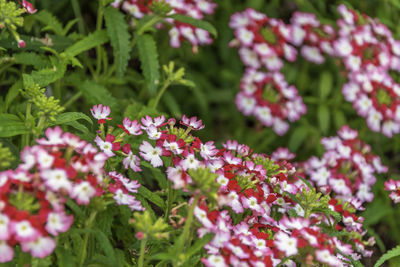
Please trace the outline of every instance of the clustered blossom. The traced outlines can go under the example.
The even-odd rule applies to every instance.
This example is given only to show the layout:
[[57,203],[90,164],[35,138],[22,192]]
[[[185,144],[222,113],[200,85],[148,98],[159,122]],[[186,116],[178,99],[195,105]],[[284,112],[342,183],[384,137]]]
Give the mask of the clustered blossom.
[[37,145],[25,148],[21,153],[21,164],[14,170],[8,170],[0,173],[0,263],[13,260],[14,254],[14,246],[19,244],[24,252],[30,253],[34,257],[43,258],[52,253],[56,245],[54,238],[60,234],[68,231],[74,220],[73,215],[69,215],[65,205],[66,199],[71,199],[79,205],[88,205],[93,197],[102,195],[107,190],[113,194],[115,202],[119,205],[126,205],[132,210],[144,210],[140,202],[136,200],[134,194],[140,185],[135,181],[130,180],[115,172],[105,175],[103,167],[108,157],[105,153],[99,151],[91,144],[68,132],[64,133],[60,127],[46,129],[46,137],[37,140]]
[[373,19],[364,14],[359,14],[343,5],[340,5],[338,10],[342,17],[337,23],[339,28],[337,41],[335,39],[334,46],[336,55],[342,59],[348,76],[348,82],[343,86],[342,90],[346,100],[352,103],[358,114],[366,119],[369,127],[372,131],[380,132],[389,137],[400,132],[400,85],[393,80],[388,71],[400,72],[400,41],[394,39],[390,30],[376,19]]
[[[306,114],[306,108],[301,97],[298,94],[297,88],[293,85],[289,85],[280,71],[284,64],[284,59],[290,62],[297,60],[297,50],[294,45],[293,36],[294,31],[291,26],[278,19],[273,18],[269,18],[265,15],[252,9],[246,9],[245,11],[236,13],[231,17],[230,23],[230,27],[234,29],[235,39],[230,43],[234,46],[238,46],[240,58],[246,67],[246,70],[241,82],[240,91],[236,97],[236,104],[238,108],[244,115],[248,116],[253,115],[266,127],[272,127],[277,134],[282,135],[286,133],[289,127],[287,120],[291,122],[298,120],[300,116]],[[300,24],[299,29],[303,31]]]
[[[285,160],[295,156],[283,148],[273,154],[279,164],[274,163],[269,157],[263,154],[255,154],[250,147],[231,140],[224,143],[222,149],[218,149],[212,141],[204,142],[190,133],[194,130],[205,127],[196,117],[190,118],[184,116],[179,123],[186,127],[180,128],[174,119],[167,120],[164,116],[154,118],[146,116],[137,121],[144,135],[135,139],[138,143],[117,128],[111,127],[105,131],[119,139],[122,147],[138,146],[140,150],[129,155],[123,151],[118,151],[120,156],[134,158],[134,168],[141,166],[141,160],[146,161],[154,167],[166,167],[166,177],[172,182],[172,188],[190,192],[194,195],[200,194],[200,202],[195,206],[194,215],[201,225],[197,232],[200,238],[208,233],[213,233],[214,237],[205,247],[208,255],[201,261],[207,266],[278,266],[284,258],[290,257],[285,263],[295,267],[295,262],[308,262],[312,264],[325,264],[331,266],[350,266],[348,256],[357,261],[361,256],[370,256],[371,252],[366,248],[373,244],[373,239],[364,242],[362,226],[363,218],[355,215],[357,207],[340,199],[332,199],[328,196],[317,195],[314,189],[308,187],[298,176],[294,167]],[[197,180],[196,171],[207,170],[213,179],[210,184],[205,180]],[[340,230],[342,234],[337,237],[328,235],[324,229],[334,224],[334,230]],[[336,212],[336,218],[320,211],[312,210],[316,206]],[[311,202],[297,201],[303,194],[316,197]],[[124,162],[125,168],[133,168]],[[211,205],[212,200],[217,203]],[[340,224],[337,217],[341,218]],[[346,236],[353,238],[342,238]]]
[[[212,43],[212,39],[209,33],[205,30],[193,26],[187,23],[177,21],[171,18],[167,18],[166,20],[171,26],[169,31],[170,41],[170,45],[175,48],[181,47],[181,42],[185,40],[191,43],[195,52],[199,45],[204,45]],[[197,19],[202,20],[206,14],[213,14],[216,7],[216,4],[211,0],[181,0],[177,1],[173,0],[164,0],[165,3],[170,5],[172,9],[168,15],[177,14],[185,15]],[[152,3],[156,2],[161,0],[151,0],[147,1],[139,0],[115,0],[111,5],[117,8],[120,8],[134,18],[139,19],[146,15],[152,14]]]
[[[389,29],[377,20],[349,9],[344,5],[340,5],[337,10],[342,17],[336,21],[337,29],[328,24],[321,24],[314,14],[308,13],[294,12],[289,25],[251,9],[232,15],[230,25],[234,30],[235,40],[231,43],[239,47],[239,56],[247,69],[242,80],[239,93],[236,98],[236,104],[241,112],[247,116],[254,115],[264,126],[273,127],[277,134],[282,135],[288,130],[289,125],[285,120],[292,122],[298,120],[307,110],[297,92],[296,86],[288,85],[280,71],[285,61],[294,62],[297,57],[296,46],[304,59],[316,64],[322,64],[325,60],[325,55],[340,59],[347,73],[348,81],[343,87],[342,91],[346,100],[352,103],[358,114],[365,118],[370,129],[376,132],[380,132],[389,137],[400,132],[400,85],[390,76],[389,71],[400,72],[400,41],[394,39]],[[277,77],[282,85],[264,86],[263,81],[265,76]],[[271,109],[270,105],[281,108],[275,114]],[[290,91],[289,97],[282,93],[282,88]],[[272,122],[276,120],[278,125]]]
[[393,201],[395,203],[399,203],[400,201],[400,181],[398,180],[394,180],[390,179],[390,180],[385,182],[385,190],[390,191],[391,191],[390,195],[389,196]]
[[303,165],[304,171],[310,178],[310,180],[314,182],[315,186],[327,191],[331,191],[339,198],[351,202],[355,201],[361,203],[373,201],[373,194],[370,189],[376,181],[375,173],[383,173],[387,172],[387,167],[382,165],[379,156],[372,154],[369,146],[358,139],[358,132],[349,128],[348,126],[343,126],[338,132],[338,136],[323,138],[321,142],[325,148],[325,152],[321,158],[312,157]]
[[63,133],[60,127],[46,129],[46,138],[37,140],[38,145],[27,147],[21,152],[21,164],[14,170],[8,170],[0,173],[0,262],[6,262],[13,259],[14,252],[13,247],[18,243],[23,251],[29,253],[34,257],[44,258],[52,252],[56,246],[54,237],[68,230],[73,222],[73,216],[68,214],[65,207],[65,201],[69,198],[74,200],[81,205],[87,205],[91,198],[102,193],[103,173],[103,166],[107,157],[90,144],[69,133]]

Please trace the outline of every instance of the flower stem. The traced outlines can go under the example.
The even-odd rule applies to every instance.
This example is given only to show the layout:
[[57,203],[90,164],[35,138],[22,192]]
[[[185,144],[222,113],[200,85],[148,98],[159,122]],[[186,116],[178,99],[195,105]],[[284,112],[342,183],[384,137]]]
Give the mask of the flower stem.
[[[82,253],[81,253],[79,261],[79,266],[82,267],[86,258],[87,253],[87,249],[89,234],[89,232],[87,232],[84,237],[82,249]],[[90,216],[88,220],[86,222],[85,228],[88,229],[90,229],[97,214],[97,211],[93,211]]]
[[190,208],[186,222],[184,227],[183,232],[178,241],[178,247],[177,251],[180,251],[183,255],[184,246],[188,237],[189,232],[193,219],[194,214],[194,210],[197,205],[200,195],[196,195]]
[[167,183],[168,186],[167,191],[168,189],[167,196],[167,207],[165,215],[165,220],[168,224],[168,221],[170,214],[172,203],[172,184],[170,180],[168,180]]
[[139,257],[138,263],[138,267],[143,267],[144,263],[145,251],[146,244],[147,242],[147,238],[145,238],[141,240],[140,256]]
[[158,93],[154,102],[153,103],[152,108],[155,109],[156,109],[161,98],[164,93],[169,86],[170,84],[170,83],[167,79],[163,85],[163,86],[159,92]]

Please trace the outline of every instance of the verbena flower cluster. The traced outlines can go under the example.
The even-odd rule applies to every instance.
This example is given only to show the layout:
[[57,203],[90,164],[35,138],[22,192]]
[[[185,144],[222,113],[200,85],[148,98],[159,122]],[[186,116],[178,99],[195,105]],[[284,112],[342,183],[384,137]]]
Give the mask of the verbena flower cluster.
[[370,189],[376,181],[375,173],[384,173],[388,170],[386,166],[382,165],[379,156],[371,154],[371,147],[358,139],[358,132],[352,129],[347,126],[343,126],[338,132],[338,136],[323,138],[321,142],[325,148],[325,152],[321,158],[313,157],[301,165],[305,173],[316,186],[327,192],[331,191],[336,197],[352,203],[360,203],[355,206],[360,205],[365,202],[371,202],[374,196]]
[[[210,35],[206,30],[192,26],[190,24],[177,21],[171,18],[167,18],[166,21],[172,26],[169,30],[170,41],[170,45],[176,48],[181,46],[181,42],[185,40],[191,43],[193,47],[212,43],[212,39]],[[185,15],[199,20],[203,19],[206,14],[213,14],[216,7],[216,4],[211,0],[166,0],[165,3],[170,5],[172,9],[167,15],[178,14]],[[115,0],[112,4],[115,8],[120,8],[135,19],[139,19],[145,16],[153,13],[152,8],[152,4],[155,2],[162,2],[158,0],[151,0],[147,1],[139,0]]]
[[231,15],[230,27],[234,29],[235,39],[231,45],[239,47],[239,55],[246,68],[236,100],[237,107],[245,116],[254,115],[264,126],[273,127],[275,132],[280,135],[284,134],[290,126],[286,120],[292,122],[297,120],[307,111],[294,85],[289,86],[280,72],[284,64],[284,60],[291,62],[295,61],[297,57],[297,47],[304,59],[316,64],[322,64],[325,60],[325,55],[331,57],[338,58],[342,61],[349,80],[343,87],[342,91],[346,100],[352,103],[358,114],[366,119],[369,127],[372,131],[380,132],[389,137],[400,132],[400,109],[398,105],[400,96],[400,85],[394,81],[390,75],[390,71],[400,72],[400,41],[394,39],[389,29],[377,20],[349,9],[344,5],[339,5],[338,10],[342,18],[337,20],[337,30],[328,24],[321,24],[314,14],[308,13],[294,12],[289,25],[278,19],[270,18],[263,14],[251,9]]
[[143,210],[141,205],[130,193],[135,193],[139,185],[136,181],[129,181],[121,175],[113,172],[106,176],[103,168],[107,157],[105,153],[99,151],[91,144],[68,132],[63,133],[60,127],[46,129],[46,138],[37,139],[37,145],[25,148],[21,153],[21,164],[14,170],[8,170],[0,173],[0,262],[6,262],[12,260],[14,255],[14,248],[18,243],[23,251],[29,253],[34,257],[43,258],[52,253],[56,245],[54,238],[60,234],[67,231],[75,220],[66,207],[66,199],[71,199],[79,205],[88,205],[93,197],[103,195],[108,186],[110,192],[115,194],[114,198],[118,204],[127,205],[133,210]]
[[[374,244],[373,238],[367,241],[363,240],[365,233],[362,229],[363,218],[354,214],[357,208],[351,203],[319,193],[305,180],[299,177],[294,167],[282,158],[295,156],[283,149],[274,153],[275,163],[267,155],[253,153],[251,148],[232,140],[225,142],[222,149],[218,149],[212,141],[204,142],[190,133],[204,127],[201,120],[184,116],[179,123],[185,127],[178,127],[174,119],[167,120],[164,116],[154,117],[146,116],[137,121],[125,118],[119,128],[110,126],[106,129],[104,123],[108,123],[104,118],[109,118],[110,108],[98,105],[92,108],[92,113],[100,124],[100,130],[96,142],[102,151],[110,157],[123,156],[122,162],[123,166],[136,172],[141,171],[141,161],[146,161],[156,168],[163,167],[174,189],[190,192],[195,206],[194,213],[200,224],[197,232],[200,238],[210,232],[215,235],[205,247],[208,255],[201,261],[207,266],[276,266],[284,263],[289,266],[295,266],[296,262],[306,262],[312,265],[317,263],[332,266],[351,266],[351,260],[357,260],[362,256],[369,256],[373,253],[366,248]],[[331,231],[341,231],[340,235],[329,235],[327,229]],[[359,146],[353,135],[349,142]],[[341,130],[343,136],[352,135],[345,130]],[[131,149],[132,145],[138,146],[138,152]]]
[[400,132],[400,85],[394,81],[390,75],[390,71],[396,72],[400,72],[400,41],[394,39],[391,32],[386,26],[375,19],[373,19],[364,14],[360,14],[341,5],[338,10],[342,17],[337,23],[339,28],[338,33],[338,37],[334,44],[336,55],[342,59],[346,70],[349,81],[344,85],[342,90],[346,100],[353,103],[353,106],[359,115],[365,118],[370,129],[376,132],[380,132],[389,137]]

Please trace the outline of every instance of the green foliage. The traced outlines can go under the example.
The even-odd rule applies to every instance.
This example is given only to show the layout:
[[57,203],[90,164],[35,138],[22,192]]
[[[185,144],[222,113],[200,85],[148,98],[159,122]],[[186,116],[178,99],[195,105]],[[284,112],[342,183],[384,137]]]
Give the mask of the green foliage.
[[134,220],[133,225],[137,232],[143,233],[143,238],[146,239],[160,239],[168,237],[168,233],[165,233],[165,231],[168,227],[168,225],[164,222],[162,218],[158,218],[155,222],[148,211],[143,211],[145,212],[135,212],[134,215]]
[[26,134],[28,131],[23,121],[15,115],[13,114],[0,114],[0,137],[11,137],[17,135]]
[[388,260],[389,260],[395,257],[400,256],[400,245],[399,245],[386,253],[380,257],[378,261],[375,263],[374,267],[378,267],[382,265],[382,264]]
[[71,46],[66,49],[65,53],[68,58],[74,57],[80,54],[97,46],[101,45],[105,43],[109,40],[107,34],[105,30],[99,30],[90,34],[81,40],[75,43]]
[[153,95],[156,93],[158,85],[160,82],[159,64],[158,57],[158,53],[157,49],[156,44],[152,36],[147,34],[135,37],[137,38],[137,45],[139,54],[139,58],[141,62],[141,66],[146,82],[149,93]]
[[128,31],[128,26],[122,13],[116,9],[110,6],[111,7],[106,8],[104,16],[105,16],[105,21],[107,28],[107,34],[109,38],[114,51],[114,62],[116,65],[116,72],[118,77],[122,77],[127,67],[128,62],[130,58],[130,47],[129,42],[131,37]]

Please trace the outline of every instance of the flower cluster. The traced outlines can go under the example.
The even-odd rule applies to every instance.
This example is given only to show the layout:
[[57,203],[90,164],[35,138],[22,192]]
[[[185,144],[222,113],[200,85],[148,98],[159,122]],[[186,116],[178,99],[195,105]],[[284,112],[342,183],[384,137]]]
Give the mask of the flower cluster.
[[391,180],[385,182],[385,190],[390,191],[391,191],[390,195],[389,196],[393,201],[395,203],[399,203],[400,201],[400,181],[391,179]]
[[38,145],[27,147],[21,152],[21,164],[14,170],[8,170],[0,173],[0,262],[6,262],[12,260],[14,252],[12,247],[19,243],[23,252],[29,252],[32,256],[41,258],[50,254],[55,249],[55,242],[53,237],[68,230],[73,222],[73,216],[66,211],[65,202],[68,198],[75,200],[78,204],[87,205],[92,197],[101,194],[103,179],[103,166],[107,157],[90,144],[69,133],[63,133],[60,127],[46,129],[46,138],[37,140]]
[[[325,55],[341,59],[348,76],[349,81],[343,86],[342,90],[346,100],[352,103],[358,114],[366,119],[371,130],[382,133],[389,137],[400,132],[400,84],[396,83],[390,75],[389,71],[400,71],[400,41],[394,39],[389,29],[378,21],[349,9],[344,4],[338,7],[341,18],[337,20],[337,30],[328,24],[321,24],[314,14],[309,13],[295,12],[291,19],[291,23],[287,25],[280,20],[271,18],[252,9],[248,9],[242,12],[234,14],[231,18],[230,26],[234,29],[235,39],[231,44],[239,46],[239,55],[247,69],[241,83],[241,89],[236,98],[238,109],[246,116],[253,115],[264,125],[268,127],[274,127],[275,132],[280,135],[284,134],[290,125],[284,120],[295,121],[307,111],[294,85],[288,86],[283,75],[279,73],[283,65],[283,59],[292,62],[297,59],[297,46],[303,58],[315,64],[322,64],[325,60]],[[290,92],[289,97],[275,97],[282,93],[282,85],[278,85],[266,87],[261,82],[265,76],[278,77],[285,90]],[[269,105],[280,106],[280,115],[275,115]],[[280,127],[273,124],[273,120],[277,120]],[[291,116],[283,115],[290,112]],[[272,98],[270,92],[274,92]]]
[[[230,23],[230,27],[234,29],[235,39],[230,43],[234,46],[238,46],[240,58],[246,67],[246,71],[241,82],[240,91],[236,97],[236,104],[241,112],[246,116],[253,115],[265,126],[272,127],[277,134],[282,135],[286,133],[289,127],[287,120],[291,122],[298,120],[300,116],[305,114],[306,109],[296,87],[287,83],[284,76],[280,71],[284,63],[283,59],[293,63],[297,58],[297,50],[294,45],[299,45],[307,40],[319,41],[308,36],[307,32],[308,28],[305,20],[300,18],[302,14],[298,13],[293,19],[298,27],[294,28],[280,20],[273,18],[269,18],[265,15],[252,9],[246,9],[245,11],[236,13],[231,17]],[[301,52],[312,58],[315,53],[313,47],[309,46]]]
[[[186,40],[191,43],[195,51],[199,45],[203,45],[212,43],[212,39],[207,31],[193,26],[187,23],[177,21],[171,18],[167,18],[166,22],[170,24],[171,28],[169,31],[170,41],[170,45],[175,48],[180,47],[183,40]],[[177,1],[167,0],[164,2],[169,5],[172,9],[167,15],[178,14],[189,16],[193,18],[201,20],[207,14],[213,14],[216,7],[216,4],[211,0],[181,0]],[[158,0],[151,0],[147,1],[139,0],[116,0],[111,4],[117,8],[121,7],[123,11],[124,11],[136,19],[139,19],[146,15],[154,13],[152,9],[154,2],[163,2]]]
[[361,204],[365,202],[370,202],[373,198],[373,194],[370,187],[375,183],[376,179],[374,173],[382,173],[387,172],[387,167],[383,166],[379,157],[371,153],[369,146],[358,139],[358,132],[349,128],[348,126],[343,126],[338,132],[338,136],[323,138],[321,142],[325,148],[325,152],[321,158],[312,157],[303,165],[304,171],[316,185],[316,186],[327,192],[332,191],[336,197],[353,203],[357,202]]
[[348,76],[349,81],[343,86],[342,90],[346,100],[353,103],[353,106],[359,115],[365,118],[370,129],[376,132],[380,132],[389,137],[400,132],[400,85],[389,75],[389,71],[400,71],[400,41],[394,39],[389,29],[377,20],[369,17],[364,14],[359,14],[342,5],[337,9],[343,18],[336,21],[339,28],[338,33],[338,37],[334,44],[335,54],[342,59]]
[[[100,137],[95,138],[108,143],[106,148],[101,142],[96,141],[101,149],[111,157],[124,156],[123,165],[135,171],[141,171],[141,160],[149,162],[153,167],[163,168],[174,189],[187,191],[193,196],[194,214],[201,225],[197,232],[200,237],[210,232],[215,235],[205,247],[209,255],[201,261],[207,266],[277,266],[285,258],[287,264],[293,265],[297,262],[321,263],[331,266],[350,266],[349,262],[372,254],[366,247],[372,244],[372,240],[363,241],[362,218],[355,215],[356,207],[339,199],[332,199],[327,195],[323,195],[299,178],[294,167],[283,158],[295,156],[283,149],[273,154],[278,161],[278,165],[266,155],[253,153],[251,148],[232,140],[225,142],[222,149],[217,148],[212,140],[204,143],[190,132],[204,128],[201,120],[184,116],[180,123],[185,127],[178,127],[174,119],[167,120],[164,116],[154,118],[147,116],[137,120],[124,119],[119,131],[116,127],[100,130],[99,135],[104,137],[107,131],[109,142]],[[327,227],[334,231],[341,230],[341,235],[336,237],[326,234]],[[139,151],[123,150],[128,146],[139,147]],[[112,149],[116,142],[121,149]]]

